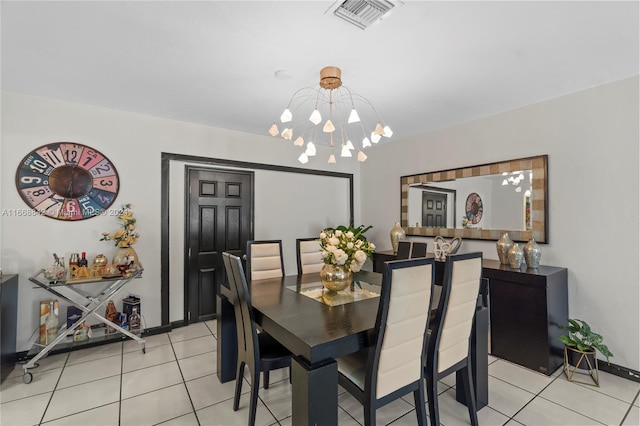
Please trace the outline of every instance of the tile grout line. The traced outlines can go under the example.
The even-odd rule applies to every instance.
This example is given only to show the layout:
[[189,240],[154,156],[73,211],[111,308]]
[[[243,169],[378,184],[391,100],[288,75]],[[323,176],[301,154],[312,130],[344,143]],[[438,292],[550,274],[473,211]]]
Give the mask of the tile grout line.
[[123,387],[124,365],[124,343],[121,343],[121,360],[120,383],[119,391],[118,408],[118,426],[120,426],[122,421],[122,395]]
[[[192,408],[192,411],[196,419],[198,426],[201,426],[201,424],[198,416],[192,399],[188,388],[186,384],[186,381],[176,353],[173,345],[173,341],[168,333],[167,333],[173,354],[174,354],[175,360],[181,376],[182,378],[182,383],[187,393],[188,398]],[[205,327],[209,328],[205,324]],[[204,335],[200,337],[205,337]],[[186,339],[189,340],[191,339]]]
[[[40,426],[43,422],[46,414],[49,408],[61,379],[62,375],[63,374],[68,362],[69,358],[69,354],[67,354],[67,356],[61,370],[60,375],[57,380],[51,393],[51,395],[47,404],[38,423]],[[45,358],[49,356],[48,354]]]
[[638,400],[640,393],[640,391],[639,390],[636,394],[636,395],[632,401],[629,408],[627,410],[620,423],[622,426],[629,415],[632,409],[635,407],[634,404],[635,401]]

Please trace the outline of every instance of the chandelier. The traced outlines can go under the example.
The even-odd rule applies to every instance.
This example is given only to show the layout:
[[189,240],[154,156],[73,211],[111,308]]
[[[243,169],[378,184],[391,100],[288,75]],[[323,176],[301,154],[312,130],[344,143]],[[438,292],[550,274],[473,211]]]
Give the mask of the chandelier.
[[[381,137],[391,137],[393,132],[380,118],[372,104],[363,96],[353,92],[347,87],[342,85],[340,68],[331,66],[321,69],[319,87],[311,86],[299,89],[294,93],[280,119],[284,126],[282,132],[274,122],[269,130],[269,134],[274,137],[279,135],[305,150],[297,159],[304,165],[316,154],[316,145],[326,145],[331,149],[327,163],[336,163],[336,153],[339,152],[341,157],[353,157],[352,152],[357,150],[356,159],[362,163],[367,157],[363,150],[380,141]],[[375,126],[368,127],[361,119],[356,109],[356,103],[369,107],[376,120]],[[299,120],[294,123],[294,116]]]

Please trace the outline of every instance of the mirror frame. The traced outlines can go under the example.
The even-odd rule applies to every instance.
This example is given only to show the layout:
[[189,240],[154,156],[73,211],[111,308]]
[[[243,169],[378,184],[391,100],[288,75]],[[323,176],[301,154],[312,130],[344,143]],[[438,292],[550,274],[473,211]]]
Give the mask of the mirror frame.
[[[458,237],[466,239],[489,240],[498,240],[505,232],[509,233],[510,238],[514,241],[526,242],[532,239],[540,243],[548,243],[548,174],[547,167],[548,159],[547,155],[536,156],[461,168],[414,175],[401,176],[401,224],[407,235],[416,236],[439,236],[451,238]],[[408,195],[409,185],[421,183],[434,183],[453,180],[461,178],[499,174],[518,170],[532,170],[533,177],[532,186],[534,194],[541,193],[541,197],[536,196],[532,203],[531,215],[532,219],[532,230],[455,228],[415,227],[408,225]]]

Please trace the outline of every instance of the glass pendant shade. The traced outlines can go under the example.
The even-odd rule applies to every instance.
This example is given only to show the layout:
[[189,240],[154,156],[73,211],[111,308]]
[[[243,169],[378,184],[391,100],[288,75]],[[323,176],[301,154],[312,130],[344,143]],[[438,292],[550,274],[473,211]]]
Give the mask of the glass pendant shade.
[[371,142],[376,143],[378,143],[381,139],[381,135],[374,132],[372,132],[371,137]]
[[292,140],[292,129],[286,128],[285,128],[281,134],[284,139]]
[[354,150],[355,148],[351,141],[349,139],[346,144],[346,147],[350,150]]
[[342,148],[341,153],[341,157],[352,157],[351,151],[350,151],[346,145],[345,144]]
[[279,134],[279,130],[276,124],[274,123],[269,129],[269,131],[268,131],[271,136],[276,136]]
[[507,179],[504,179],[502,183],[502,186],[508,185],[508,183]]
[[300,136],[294,141],[294,145],[297,146],[303,146],[304,144],[304,139]]
[[366,154],[362,151],[359,151],[357,155],[357,160],[360,162],[364,162],[367,158]]
[[333,164],[336,163],[336,159],[334,154],[331,154],[328,160],[328,164],[329,163]]
[[298,158],[298,161],[303,164],[305,164],[309,161],[306,153],[302,153]]
[[353,108],[349,116],[348,121],[349,124],[357,122],[360,122],[360,119],[358,114],[355,108]]
[[385,126],[383,129],[383,136],[390,138],[393,134],[393,132],[389,126]]
[[336,130],[331,120],[327,120],[323,128],[323,132],[328,133],[334,132]]
[[307,146],[305,153],[308,156],[315,156],[316,154],[316,148],[314,143],[313,142],[309,142],[308,141]]
[[378,135],[382,135],[384,134],[384,130],[381,124],[378,122],[376,125],[375,130],[374,128],[374,133]]
[[362,141],[362,144],[363,148],[371,147],[371,143],[369,139],[366,137],[364,137]]
[[318,125],[321,121],[322,120],[320,112],[316,109],[312,112],[312,113],[309,119],[314,125]]
[[292,119],[292,115],[291,111],[287,108],[288,109],[285,109],[280,118],[281,122],[285,123],[286,122],[290,122]]

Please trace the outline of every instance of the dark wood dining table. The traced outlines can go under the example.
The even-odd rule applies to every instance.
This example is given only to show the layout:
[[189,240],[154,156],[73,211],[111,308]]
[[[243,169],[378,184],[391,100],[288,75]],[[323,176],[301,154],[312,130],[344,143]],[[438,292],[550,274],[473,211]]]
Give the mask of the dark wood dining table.
[[[251,281],[249,287],[257,325],[276,339],[291,351],[293,355],[291,370],[292,392],[292,425],[338,425],[338,375],[336,358],[358,351],[368,346],[375,322],[380,297],[375,297],[335,306],[331,306],[301,294],[300,290],[319,282],[319,273]],[[237,345],[234,314],[229,287],[221,286],[217,298],[217,376],[221,382],[234,381],[237,361]],[[479,306],[472,338],[477,409],[487,404],[487,331],[488,316],[486,307]],[[380,287],[383,274],[365,271],[355,274],[354,280],[369,288]],[[465,403],[464,395],[462,391],[456,396],[459,402]]]

